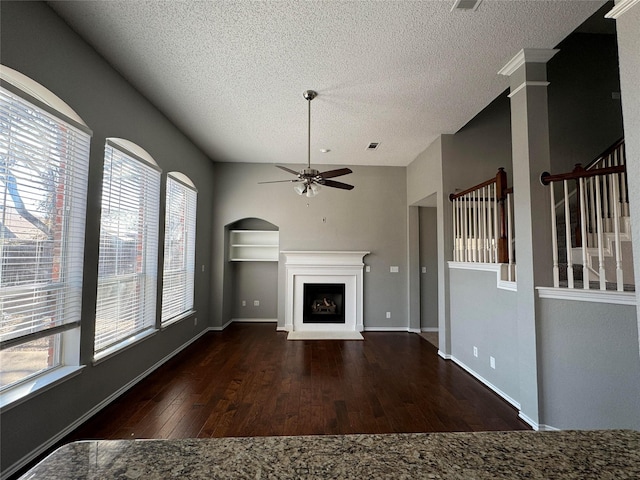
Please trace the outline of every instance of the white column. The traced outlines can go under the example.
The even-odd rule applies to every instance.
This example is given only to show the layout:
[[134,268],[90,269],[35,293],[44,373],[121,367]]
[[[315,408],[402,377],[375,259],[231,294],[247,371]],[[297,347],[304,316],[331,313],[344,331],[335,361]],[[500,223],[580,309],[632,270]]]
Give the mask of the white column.
[[517,279],[517,319],[518,327],[520,392],[521,416],[530,423],[536,425],[541,423],[536,337],[537,333],[537,297],[535,286],[552,286],[552,257],[549,191],[538,181],[542,171],[550,171],[550,164],[546,64],[558,51],[546,49],[523,49],[498,73],[510,77],[512,145],[515,236],[518,274]]

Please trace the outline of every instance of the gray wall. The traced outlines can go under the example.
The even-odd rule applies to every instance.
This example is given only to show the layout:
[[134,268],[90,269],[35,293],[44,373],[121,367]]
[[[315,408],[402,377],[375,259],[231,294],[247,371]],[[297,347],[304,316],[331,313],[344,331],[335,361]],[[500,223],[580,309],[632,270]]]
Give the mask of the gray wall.
[[[0,3],[0,54],[2,63],[32,78],[56,94],[80,115],[94,132],[91,145],[86,233],[81,339],[81,363],[86,365],[82,373],[2,413],[0,424],[0,435],[2,439],[1,467],[4,471],[63,431],[96,406],[195,337],[205,328],[209,315],[211,248],[210,212],[213,201],[211,186],[215,177],[212,162],[199,150],[156,109],[86,44],[43,2],[4,2]],[[100,204],[104,143],[106,137],[121,137],[140,145],[152,155],[164,172],[162,194],[163,203],[166,172],[181,171],[192,179],[198,189],[196,256],[195,308],[200,321],[196,327],[192,318],[188,318],[161,331],[137,345],[95,366],[91,363],[93,347],[98,255]]]
[[443,158],[443,179],[448,203],[448,195],[458,190],[463,190],[495,176],[500,166],[505,169],[511,186],[512,171],[511,164],[511,138],[510,105],[506,92],[497,98],[470,121],[453,136],[448,136],[450,142]]
[[[496,288],[497,279],[496,272],[450,269],[450,281],[456,287],[451,289],[451,353],[456,359],[517,402],[519,398],[518,343],[518,334],[516,318],[516,292]],[[495,358],[496,369],[490,368],[490,355]],[[473,346],[477,347],[478,357],[473,356]]]
[[[453,284],[449,279],[449,271],[446,262],[452,259],[452,210],[449,194],[458,190],[462,190],[495,176],[499,167],[504,167],[510,178],[511,153],[509,103],[505,93],[495,100],[454,135],[442,135],[412,162],[407,168],[407,205],[435,205],[437,213],[438,265],[438,309],[439,347],[441,352],[447,356],[450,352],[449,288]],[[419,263],[419,258],[411,258],[411,244],[409,250],[409,261],[412,266]],[[414,276],[411,281],[421,281]]]
[[[442,135],[431,144],[407,167],[407,197],[409,225],[411,232],[419,232],[419,212],[415,211],[420,205],[434,207],[437,211],[437,223],[436,228],[438,260],[437,264],[438,286],[438,312],[439,350],[446,356],[450,351],[450,343],[448,269],[445,262],[450,258],[447,253],[451,233],[447,234],[444,229],[445,220],[444,216],[446,197],[443,185],[443,146],[448,140],[446,135]],[[409,279],[409,301],[413,311],[420,308],[420,294],[421,282],[419,270],[420,262],[419,234],[409,236],[408,255],[408,262],[411,269]]]
[[424,200],[433,194],[438,193],[442,194],[442,140],[440,136],[422,152],[407,168],[407,201],[408,205],[418,205]]
[[[213,325],[223,325],[234,316],[231,276],[224,265],[224,230],[226,225],[246,217],[258,217],[276,225],[280,230],[280,250],[360,250],[372,252],[365,257],[365,263],[371,266],[371,272],[364,275],[364,328],[388,328],[407,329],[407,306],[406,255],[407,233],[406,208],[406,169],[401,167],[352,167],[353,173],[339,179],[356,187],[351,192],[324,187],[315,198],[300,197],[293,191],[292,184],[282,183],[258,185],[258,181],[286,179],[291,177],[271,165],[245,163],[241,164],[219,163],[215,165],[216,177],[214,188],[216,211],[213,219],[215,287],[212,296]],[[284,261],[281,255],[278,282],[278,325],[284,326],[284,308],[285,276]],[[399,273],[389,273],[389,266],[399,266]],[[338,166],[322,165],[321,170],[328,170]],[[385,312],[391,312],[391,319],[385,319]]]
[[[232,277],[232,294],[231,319],[277,319],[278,287],[278,262],[229,262],[227,266]],[[258,301],[259,305],[255,306],[253,301]],[[244,300],[245,306],[241,305]]]
[[[624,126],[627,157],[627,164],[631,214],[634,219],[638,217],[640,206],[640,57],[638,53],[640,49],[640,37],[638,33],[638,26],[640,22],[640,3],[636,5],[616,20],[618,37],[620,70],[620,78],[622,94],[622,104],[624,115]],[[635,272],[640,272],[640,242],[636,241],[633,245],[634,251],[634,266]],[[640,239],[640,220],[632,222],[632,232],[633,238]],[[638,301],[638,330],[640,343],[640,301]]]
[[553,173],[571,171],[576,163],[587,164],[616,141],[622,137],[622,113],[620,100],[612,98],[612,93],[620,93],[617,56],[617,44],[615,35],[599,34],[575,33],[562,42],[558,47],[560,51],[548,62],[548,79],[550,83],[548,89],[551,162]]
[[638,348],[635,306],[605,304],[564,300],[540,299],[540,315],[538,327],[539,359],[542,423],[559,429],[584,429],[629,428],[640,430],[640,360]]
[[[419,207],[419,219],[420,233],[419,237],[420,249],[420,308],[421,328],[438,329],[438,261],[437,238],[437,209],[434,207]],[[426,268],[426,273],[422,272],[422,267]]]

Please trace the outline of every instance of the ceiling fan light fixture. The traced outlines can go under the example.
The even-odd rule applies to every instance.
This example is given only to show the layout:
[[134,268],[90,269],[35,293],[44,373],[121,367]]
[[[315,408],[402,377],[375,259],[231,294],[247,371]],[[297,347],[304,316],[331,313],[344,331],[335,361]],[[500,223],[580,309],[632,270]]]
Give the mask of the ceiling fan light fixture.
[[305,184],[301,183],[294,186],[294,191],[299,195],[303,195],[307,191],[307,187]]
[[307,191],[307,195],[308,197],[312,197],[318,194],[321,188],[319,184],[313,183],[312,183],[308,186]]

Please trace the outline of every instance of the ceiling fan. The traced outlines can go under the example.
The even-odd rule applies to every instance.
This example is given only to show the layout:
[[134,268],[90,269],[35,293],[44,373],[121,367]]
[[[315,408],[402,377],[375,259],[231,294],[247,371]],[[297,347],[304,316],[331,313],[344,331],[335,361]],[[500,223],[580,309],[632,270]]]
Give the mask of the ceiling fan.
[[312,90],[308,90],[303,93],[303,97],[308,101],[308,159],[307,168],[298,172],[292,169],[278,165],[275,166],[298,177],[290,180],[282,180],[258,182],[261,184],[287,182],[298,183],[294,186],[294,190],[300,195],[305,195],[308,197],[314,197],[319,191],[322,186],[350,190],[355,186],[329,179],[352,173],[352,170],[348,168],[337,169],[324,172],[311,168],[310,161],[311,145],[311,101],[319,94]]

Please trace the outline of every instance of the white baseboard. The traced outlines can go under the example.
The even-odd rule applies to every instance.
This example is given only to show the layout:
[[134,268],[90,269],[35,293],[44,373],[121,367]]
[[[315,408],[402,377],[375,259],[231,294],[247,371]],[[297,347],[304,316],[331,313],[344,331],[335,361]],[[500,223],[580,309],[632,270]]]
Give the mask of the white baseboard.
[[418,334],[421,333],[421,329],[417,328],[408,328],[407,332],[408,331],[410,333],[414,333]]
[[438,355],[442,358],[446,360],[451,360],[452,356],[449,354],[444,353],[442,350],[438,350]]
[[520,419],[521,419],[528,424],[534,429],[532,430],[538,431],[542,430],[541,425],[536,422],[521,411],[520,411],[518,415]]
[[231,322],[245,323],[277,323],[277,318],[233,318],[232,317]]
[[466,371],[501,397],[513,406],[519,410],[521,407],[520,403],[501,390],[458,359],[452,355],[451,360]]
[[437,333],[439,332],[439,328],[437,327],[421,327],[420,331],[423,332],[432,332]]
[[[519,410],[518,417],[531,426],[534,431],[557,431],[560,429],[544,424],[539,424],[522,412],[520,403],[508,395],[462,362],[451,354],[448,359],[452,360],[455,363],[466,371],[501,397],[506,401]],[[439,355],[446,359],[448,358],[439,351]]]
[[563,430],[549,425],[543,424],[539,424],[539,431],[560,431]]
[[232,322],[234,320],[229,320],[228,322],[221,326],[217,326],[209,327],[209,331],[222,331],[228,327]]
[[364,326],[364,331],[369,332],[407,332],[409,328],[405,327],[388,327],[368,326]]
[[2,473],[7,478],[17,471],[22,468],[42,454],[100,411],[116,399],[134,386],[179,353],[215,327],[211,327],[204,330],[184,344],[157,362],[149,368],[114,392],[66,427],[57,434],[22,458]]

